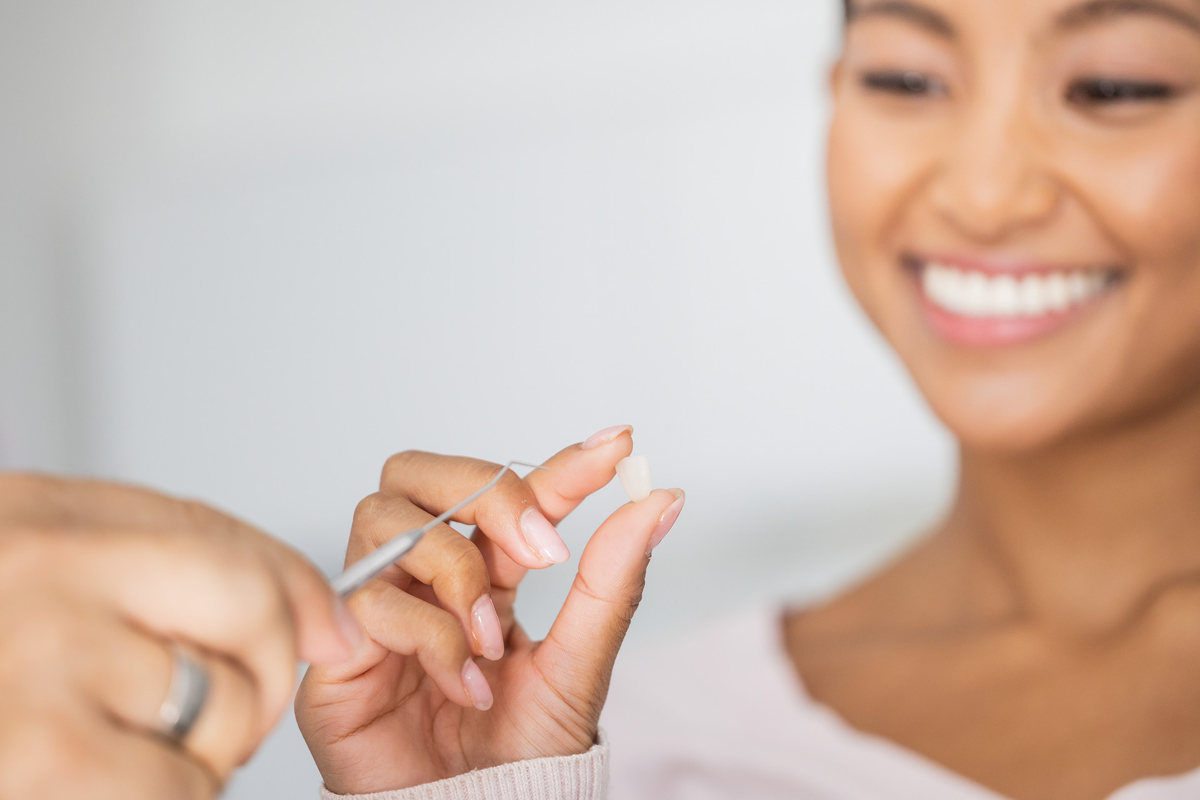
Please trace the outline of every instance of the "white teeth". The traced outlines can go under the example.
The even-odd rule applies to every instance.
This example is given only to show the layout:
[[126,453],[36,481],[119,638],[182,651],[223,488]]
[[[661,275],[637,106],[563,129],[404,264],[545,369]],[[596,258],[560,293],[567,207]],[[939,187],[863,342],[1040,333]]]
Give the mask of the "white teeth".
[[922,271],[922,288],[930,302],[952,313],[970,317],[1029,317],[1064,311],[1072,306],[1081,304],[1103,291],[1108,283],[1106,275],[1099,271],[1054,272],[1047,274],[1028,274],[1018,280],[1012,275],[991,276],[978,271],[966,271],[936,263],[928,263]]
[[616,472],[621,484],[627,495],[633,502],[640,502],[648,497],[652,490],[652,481],[649,460],[644,456],[630,456],[618,462],[616,466]]
[[1045,279],[1047,304],[1049,311],[1061,311],[1066,309],[1071,303],[1068,280],[1064,273],[1053,273]]
[[992,279],[990,287],[991,295],[991,309],[994,314],[1000,316],[1017,316],[1020,312],[1020,298],[1017,291],[1017,283],[1013,277],[1006,275],[1002,275]]
[[984,274],[977,272],[968,272],[964,281],[962,301],[964,312],[968,314],[981,315],[986,314],[990,306],[989,299],[989,282]]
[[1043,279],[1033,275],[1028,275],[1019,282],[1019,308],[1027,315],[1041,315],[1046,313],[1048,304],[1047,300],[1048,290]]

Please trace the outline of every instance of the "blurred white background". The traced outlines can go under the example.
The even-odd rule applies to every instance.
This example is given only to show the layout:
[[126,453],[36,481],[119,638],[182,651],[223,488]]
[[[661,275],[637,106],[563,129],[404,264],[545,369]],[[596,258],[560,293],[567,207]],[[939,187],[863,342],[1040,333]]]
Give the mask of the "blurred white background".
[[[610,424],[631,422],[660,484],[688,489],[688,509],[655,560],[629,646],[638,647],[736,607],[771,597],[811,598],[832,590],[887,557],[937,516],[953,484],[954,449],[840,284],[826,228],[822,170],[826,70],[837,48],[839,4],[832,0],[610,0],[602,4],[461,0],[104,0],[3,0],[0,12],[0,464],[132,480],[213,502],[294,543],[330,573],[338,569],[354,503],[373,489],[386,456],[413,447],[503,460],[539,459]],[[291,719],[229,788],[229,798],[314,797],[318,778]],[[574,572],[567,565],[530,577],[520,613],[534,634],[546,630]],[[562,526],[576,554],[592,529],[624,496],[611,485]]]

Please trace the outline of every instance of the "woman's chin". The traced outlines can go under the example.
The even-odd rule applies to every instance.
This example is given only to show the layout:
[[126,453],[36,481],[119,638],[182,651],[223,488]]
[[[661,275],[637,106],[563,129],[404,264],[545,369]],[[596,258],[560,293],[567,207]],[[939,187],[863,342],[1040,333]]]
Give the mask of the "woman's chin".
[[916,377],[922,391],[934,412],[951,431],[964,449],[1011,455],[1028,454],[1052,447],[1087,425],[1087,406],[1079,387],[1064,383],[1062,374],[1047,374],[1039,370],[998,371],[954,370],[932,373],[918,369]]
[[961,412],[953,416],[938,414],[952,432],[962,450],[1004,456],[1018,456],[1032,454],[1046,450],[1069,437],[1069,429],[1037,416],[1025,417],[970,414]]

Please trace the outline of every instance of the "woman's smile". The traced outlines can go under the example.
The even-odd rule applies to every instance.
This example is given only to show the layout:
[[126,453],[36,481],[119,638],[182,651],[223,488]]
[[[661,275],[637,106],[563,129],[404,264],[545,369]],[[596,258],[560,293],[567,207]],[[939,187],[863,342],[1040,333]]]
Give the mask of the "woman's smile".
[[1050,335],[1084,316],[1087,311],[1119,288],[1126,273],[1120,269],[1065,265],[972,256],[939,254],[930,256],[907,255],[902,259],[903,267],[911,274],[923,315],[933,331],[949,343],[977,348],[1019,345]]

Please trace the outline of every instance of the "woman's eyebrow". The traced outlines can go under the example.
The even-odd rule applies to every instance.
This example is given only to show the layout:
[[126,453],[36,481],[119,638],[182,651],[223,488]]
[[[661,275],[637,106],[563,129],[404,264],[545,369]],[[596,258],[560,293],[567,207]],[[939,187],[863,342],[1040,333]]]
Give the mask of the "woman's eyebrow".
[[849,22],[870,16],[890,16],[910,22],[934,34],[951,39],[956,35],[953,27],[944,15],[930,8],[908,0],[881,0],[881,2],[850,4]]
[[1081,5],[1070,8],[1058,17],[1056,26],[1060,29],[1075,29],[1115,17],[1129,15],[1151,15],[1181,24],[1197,33],[1200,33],[1200,18],[1172,4],[1158,0],[1091,0]]

